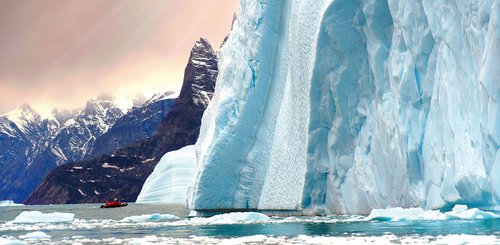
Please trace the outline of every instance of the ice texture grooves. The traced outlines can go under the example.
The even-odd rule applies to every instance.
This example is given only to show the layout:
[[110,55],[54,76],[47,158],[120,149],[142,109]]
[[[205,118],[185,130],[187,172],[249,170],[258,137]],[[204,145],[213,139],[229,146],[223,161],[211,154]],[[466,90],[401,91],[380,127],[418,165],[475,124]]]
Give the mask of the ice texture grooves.
[[153,203],[176,204],[186,204],[187,193],[188,187],[192,180],[194,175],[196,164],[196,159],[194,145],[190,145],[179,150],[166,153],[156,166],[152,174],[147,178],[137,199],[136,203]]
[[198,163],[196,177],[190,192],[189,207],[199,210],[226,209],[300,210],[306,213],[368,214],[372,209],[400,206],[433,209],[462,203],[473,207],[500,204],[500,68],[500,1],[360,0],[336,0],[260,1],[242,0],[232,32],[220,53],[220,71],[214,97],[203,117],[200,137],[196,145]]

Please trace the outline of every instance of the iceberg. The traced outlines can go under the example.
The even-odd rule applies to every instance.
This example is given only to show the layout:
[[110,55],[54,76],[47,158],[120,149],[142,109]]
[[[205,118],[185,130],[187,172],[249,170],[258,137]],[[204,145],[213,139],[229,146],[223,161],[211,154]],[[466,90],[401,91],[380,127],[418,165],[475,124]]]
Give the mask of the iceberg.
[[290,1],[242,0],[230,35],[219,55],[219,73],[214,96],[204,115],[196,147],[197,163],[195,178],[189,193],[188,206],[194,210],[299,210],[306,214],[368,214],[373,209],[394,207],[435,209],[459,203],[474,207],[498,205],[500,201],[500,53],[500,1],[360,0],[304,0]]
[[75,214],[69,213],[62,213],[58,212],[48,213],[43,213],[39,211],[24,211],[16,217],[13,221],[9,221],[9,223],[16,224],[24,224],[47,223],[69,223],[73,222]]
[[164,155],[156,166],[152,174],[146,180],[136,201],[136,203],[154,203],[177,204],[181,204],[185,205],[186,201],[188,188],[193,179],[196,167],[196,158],[194,145],[190,145],[180,149],[180,150],[169,152]]

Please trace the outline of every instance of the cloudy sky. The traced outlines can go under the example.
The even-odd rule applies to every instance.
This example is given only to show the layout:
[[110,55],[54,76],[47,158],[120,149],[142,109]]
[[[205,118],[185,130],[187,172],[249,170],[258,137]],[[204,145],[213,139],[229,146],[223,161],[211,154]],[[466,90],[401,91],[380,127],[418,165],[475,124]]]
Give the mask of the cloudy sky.
[[184,69],[191,48],[199,37],[206,37],[216,49],[225,37],[229,32],[233,15],[236,10],[239,0],[86,0],[1,0],[0,5],[0,115],[24,103],[29,103],[37,110],[45,114],[49,113],[52,108],[73,108],[83,106],[86,100],[106,91],[112,91],[119,100],[140,92],[149,96],[156,92],[180,88]]

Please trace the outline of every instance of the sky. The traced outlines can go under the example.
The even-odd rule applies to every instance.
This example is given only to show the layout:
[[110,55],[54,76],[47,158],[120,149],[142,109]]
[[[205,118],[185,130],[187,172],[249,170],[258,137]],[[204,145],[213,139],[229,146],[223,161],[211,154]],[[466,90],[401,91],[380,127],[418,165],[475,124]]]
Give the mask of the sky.
[[129,97],[142,92],[148,97],[155,93],[170,90],[179,90],[182,84],[183,74],[191,48],[200,37],[206,37],[214,48],[218,49],[224,38],[230,31],[232,19],[237,9],[238,0],[61,0],[1,0],[0,5],[0,115],[10,111],[27,102],[41,114],[48,115],[54,107],[70,109],[84,106],[86,101],[104,92],[112,92],[120,103],[124,103]]

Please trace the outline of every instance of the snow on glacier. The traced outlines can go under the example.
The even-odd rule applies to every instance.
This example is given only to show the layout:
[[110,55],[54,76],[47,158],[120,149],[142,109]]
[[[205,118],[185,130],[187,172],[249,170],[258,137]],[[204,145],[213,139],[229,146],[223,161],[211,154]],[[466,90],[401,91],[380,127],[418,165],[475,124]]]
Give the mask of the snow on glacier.
[[138,203],[153,203],[186,204],[187,191],[195,172],[196,164],[195,145],[190,145],[176,151],[169,152],[165,154],[155,168],[152,174],[147,178],[139,195],[136,201]]
[[305,213],[368,213],[374,208],[403,207],[439,208],[461,203],[471,206],[486,206],[500,203],[500,66],[500,2],[495,0],[474,1],[386,0],[308,0],[288,1],[242,0],[231,34],[220,52],[220,71],[213,100],[204,115],[199,139],[196,145],[197,164],[196,177],[189,195],[189,206],[193,209],[250,209],[301,210]]

